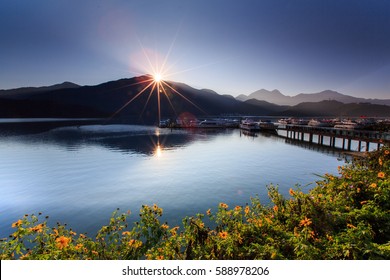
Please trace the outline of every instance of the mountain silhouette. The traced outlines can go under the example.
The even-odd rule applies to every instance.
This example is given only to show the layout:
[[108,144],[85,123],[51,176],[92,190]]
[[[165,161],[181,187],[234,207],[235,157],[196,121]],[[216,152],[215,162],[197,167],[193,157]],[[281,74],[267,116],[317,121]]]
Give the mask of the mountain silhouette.
[[[229,95],[221,95],[211,89],[195,89],[185,84],[171,81],[164,81],[159,95],[155,86],[146,87],[152,80],[151,76],[145,75],[139,77],[129,78],[112,81],[92,86],[81,86],[68,82],[53,86],[33,88],[24,88],[0,91],[0,118],[101,118],[107,121],[116,121],[132,123],[156,124],[160,115],[162,119],[170,118],[174,119],[184,114],[189,114],[199,118],[214,116],[229,115],[310,116],[390,116],[390,106],[358,102],[352,102],[347,104],[333,99],[345,97],[346,102],[350,97],[331,91],[326,91],[316,94],[301,94],[294,97],[286,97],[277,90],[272,91],[260,90],[249,96],[256,97],[241,101]],[[283,99],[292,103],[291,99],[305,101],[293,106],[289,105],[277,105]],[[315,101],[326,97],[325,101]],[[266,98],[265,102],[257,98]]]
[[26,88],[10,90],[4,90],[0,92],[0,117],[7,118],[65,117],[70,118],[99,118],[118,119],[131,122],[154,123],[158,120],[158,110],[160,102],[161,118],[176,118],[185,112],[199,117],[204,116],[227,114],[252,114],[259,115],[272,113],[274,111],[239,101],[232,97],[220,95],[213,91],[195,89],[185,84],[165,81],[164,91],[161,90],[159,99],[156,87],[151,93],[152,86],[144,90],[151,80],[151,76],[146,75],[138,77],[107,82],[94,86],[79,86],[67,83],[62,86],[56,86],[40,88]]
[[252,99],[262,100],[279,105],[287,105],[294,106],[304,102],[318,102],[326,100],[331,100],[338,101],[344,103],[368,103],[382,105],[386,105],[390,106],[390,99],[371,99],[359,98],[347,95],[342,94],[338,92],[330,90],[326,90],[318,93],[301,93],[297,95],[293,96],[289,96],[283,95],[280,91],[276,90],[270,91],[262,89],[252,93],[248,95],[240,95],[236,98],[241,101],[246,101]]

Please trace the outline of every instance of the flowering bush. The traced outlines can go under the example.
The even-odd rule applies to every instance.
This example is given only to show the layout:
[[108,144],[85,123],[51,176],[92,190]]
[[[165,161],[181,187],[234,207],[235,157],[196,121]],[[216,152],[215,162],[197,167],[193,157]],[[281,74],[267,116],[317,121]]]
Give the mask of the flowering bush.
[[15,230],[10,237],[2,239],[0,243],[0,259],[191,259],[390,259],[390,148],[384,147],[379,151],[370,153],[365,156],[339,168],[338,176],[325,174],[308,193],[304,193],[297,187],[289,189],[289,197],[285,197],[280,194],[277,187],[272,185],[267,188],[272,205],[263,205],[258,197],[251,198],[250,204],[231,207],[221,202],[214,214],[209,208],[205,213],[183,219],[183,225],[172,227],[160,221],[163,210],[156,205],[150,206],[145,205],[140,210],[140,219],[132,227],[128,226],[127,219],[130,213],[119,214],[119,209],[113,213],[108,225],[102,227],[94,238],[79,234],[61,224],[51,228],[47,224],[48,218],[41,215],[26,215],[11,225]]

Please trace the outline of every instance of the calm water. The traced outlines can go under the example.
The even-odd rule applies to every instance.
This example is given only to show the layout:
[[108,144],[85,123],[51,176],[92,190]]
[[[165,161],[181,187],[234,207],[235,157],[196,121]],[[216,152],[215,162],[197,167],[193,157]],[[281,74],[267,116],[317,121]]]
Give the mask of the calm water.
[[32,135],[0,136],[0,238],[8,235],[11,230],[10,225],[25,214],[42,212],[51,217],[48,221],[66,223],[78,232],[86,232],[93,233],[109,220],[111,214],[118,206],[122,212],[129,210],[133,212],[132,216],[136,218],[141,205],[156,203],[164,209],[163,221],[167,220],[171,224],[179,224],[184,216],[206,211],[210,208],[216,208],[219,202],[226,202],[229,206],[244,205],[257,193],[266,204],[268,202],[266,186],[271,183],[279,185],[281,192],[287,195],[289,188],[299,183],[307,191],[319,177],[315,174],[337,173],[337,166],[342,164],[335,154],[316,151],[286,143],[284,139],[273,136],[259,134],[255,137],[243,135],[239,130],[207,131],[195,131],[159,129],[152,127],[124,125],[90,126],[59,128],[46,132]]

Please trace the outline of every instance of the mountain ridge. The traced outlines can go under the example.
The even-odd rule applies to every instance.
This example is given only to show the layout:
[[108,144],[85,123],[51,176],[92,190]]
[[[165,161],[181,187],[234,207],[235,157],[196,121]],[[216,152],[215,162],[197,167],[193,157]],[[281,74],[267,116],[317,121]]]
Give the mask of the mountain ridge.
[[372,99],[360,98],[347,95],[331,90],[326,90],[316,93],[301,93],[294,96],[287,96],[283,94],[278,90],[269,91],[264,89],[261,89],[248,95],[240,94],[236,99],[243,101],[250,99],[264,100],[278,105],[285,105],[294,106],[300,103],[305,102],[319,102],[325,100],[332,100],[339,101],[345,103],[369,103],[381,105],[385,105],[390,106],[390,99]]
[[[252,98],[242,102],[230,95],[222,95],[210,89],[196,89],[184,83],[169,81],[163,81],[169,86],[164,86],[165,90],[158,94],[156,88],[151,92],[152,86],[144,91],[145,86],[151,81],[151,76],[145,75],[140,77],[126,78],[90,86],[81,86],[68,82],[47,87],[33,88],[25,88],[0,91],[0,118],[32,118],[41,117],[92,118],[121,119],[129,122],[156,123],[159,118],[176,118],[184,114],[189,114],[201,118],[210,116],[227,115],[312,116],[322,116],[326,115],[358,117],[363,115],[368,116],[390,116],[390,106],[357,102],[345,103],[334,100],[330,100],[315,102],[309,102],[311,96],[301,95],[306,101],[296,105],[279,105],[272,102]],[[263,95],[284,97],[284,95],[277,90],[270,91],[262,90]],[[336,92],[331,92],[332,96],[345,96]],[[324,91],[319,94],[324,95],[330,91]]]

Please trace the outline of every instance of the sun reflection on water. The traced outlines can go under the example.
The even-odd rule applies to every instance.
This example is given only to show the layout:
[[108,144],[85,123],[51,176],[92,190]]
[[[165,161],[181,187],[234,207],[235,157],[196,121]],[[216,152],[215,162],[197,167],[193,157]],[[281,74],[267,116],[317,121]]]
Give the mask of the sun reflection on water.
[[160,144],[158,143],[155,147],[154,152],[154,156],[158,158],[160,158],[162,155],[162,148]]

